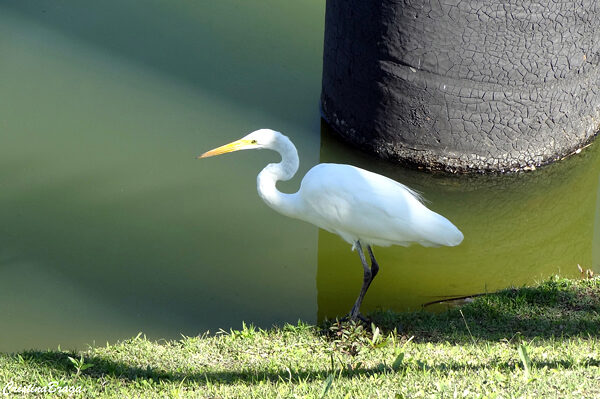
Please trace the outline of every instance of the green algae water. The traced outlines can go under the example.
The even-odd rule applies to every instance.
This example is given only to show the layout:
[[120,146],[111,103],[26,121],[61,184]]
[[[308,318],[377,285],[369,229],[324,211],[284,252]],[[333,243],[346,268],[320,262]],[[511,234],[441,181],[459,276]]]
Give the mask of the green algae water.
[[[402,182],[422,193],[431,209],[448,217],[464,234],[465,240],[458,247],[425,248],[418,246],[377,248],[375,253],[381,268],[363,304],[364,311],[390,307],[397,310],[416,310],[431,302],[493,291],[543,280],[555,274],[573,278],[581,276],[578,267],[598,271],[600,262],[600,151],[597,144],[593,144],[578,154],[534,171],[502,175],[459,175],[433,174],[400,168],[383,161],[377,161],[344,144],[323,126],[321,162],[349,163],[367,168]],[[319,317],[323,318],[343,312],[356,296],[347,287],[361,283],[362,270],[356,253],[351,253],[345,244],[327,231],[319,231],[319,266],[317,276]],[[342,264],[347,264],[346,274],[341,271]]]
[[198,161],[194,156],[264,126],[285,132],[298,147],[301,163],[297,178],[279,185],[281,191],[294,192],[306,171],[317,162],[346,162],[392,177],[422,192],[430,208],[446,216],[463,231],[466,240],[457,248],[375,248],[382,269],[368,292],[363,308],[419,309],[426,302],[529,283],[557,273],[571,277],[578,276],[577,265],[596,270],[600,261],[599,178],[600,156],[595,144],[569,159],[533,172],[502,176],[452,176],[426,173],[377,160],[343,144],[320,123],[318,105],[320,91],[324,6],[321,2],[302,3],[221,1],[217,2],[152,1],[46,2],[0,0],[0,351],[15,351],[30,348],[84,348],[145,333],[150,338],[169,338],[239,327],[243,321],[264,327],[302,319],[311,322],[348,312],[360,288],[363,273],[357,254],[339,238],[310,225],[274,213],[257,197],[255,175],[278,155],[264,151],[249,151]]

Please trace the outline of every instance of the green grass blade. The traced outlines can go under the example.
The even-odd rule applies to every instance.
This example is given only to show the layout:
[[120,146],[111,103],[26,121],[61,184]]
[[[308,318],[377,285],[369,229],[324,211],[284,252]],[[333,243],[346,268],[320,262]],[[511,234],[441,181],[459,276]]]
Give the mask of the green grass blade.
[[518,352],[524,368],[525,375],[525,379],[528,380],[530,376],[531,364],[531,360],[528,354],[525,344],[520,344],[518,348]]
[[399,371],[399,370],[401,366],[405,355],[404,352],[402,352],[398,354],[392,365],[392,369],[395,371]]
[[331,386],[333,382],[334,378],[334,374],[329,374],[329,375],[325,381],[323,387],[320,398],[322,399],[325,398],[325,397]]

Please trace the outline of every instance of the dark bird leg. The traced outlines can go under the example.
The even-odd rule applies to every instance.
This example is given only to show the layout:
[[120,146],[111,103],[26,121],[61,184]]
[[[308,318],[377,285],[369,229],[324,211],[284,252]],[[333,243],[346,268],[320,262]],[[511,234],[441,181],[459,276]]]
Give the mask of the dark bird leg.
[[371,260],[371,267],[369,267],[362,248],[361,244],[357,240],[356,247],[358,251],[364,271],[363,280],[363,284],[359,295],[351,311],[349,316],[350,320],[356,320],[359,316],[359,310],[362,303],[364,297],[372,281],[379,270],[379,267],[376,261],[372,250],[370,246],[367,246]]
[[372,249],[370,245],[367,246],[367,247],[371,260],[371,281],[374,279],[377,274],[379,270],[379,266],[376,260]]

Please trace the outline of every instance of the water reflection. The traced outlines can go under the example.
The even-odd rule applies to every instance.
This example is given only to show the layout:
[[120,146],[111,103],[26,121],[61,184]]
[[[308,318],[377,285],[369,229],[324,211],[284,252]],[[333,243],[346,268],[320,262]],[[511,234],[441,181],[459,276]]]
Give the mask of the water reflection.
[[[359,290],[363,271],[357,257],[341,239],[307,224],[275,214],[256,195],[255,175],[278,155],[266,152],[244,152],[202,163],[193,156],[260,127],[272,127],[290,135],[300,152],[301,164],[297,177],[278,186],[285,192],[297,191],[301,177],[317,162],[319,137],[317,104],[320,88],[324,3],[218,1],[214,2],[150,1],[141,6],[134,1],[66,2],[5,1],[0,3],[0,131],[4,134],[0,154],[0,352],[31,348],[71,348],[128,338],[142,331],[152,338],[172,338],[240,326],[243,320],[264,327],[302,319],[311,322],[318,316],[347,313]],[[458,248],[375,248],[382,268],[365,301],[365,310],[380,306],[403,310],[446,295],[468,294],[528,282],[559,271],[566,275],[577,275],[576,264],[598,267],[600,232],[598,216],[598,153],[594,145],[576,157],[533,173],[494,177],[462,177],[420,173],[377,160],[349,148],[323,129],[320,162],[347,162],[396,178],[423,192],[433,208],[457,224],[467,236]]]
[[[573,277],[580,276],[576,265],[598,269],[598,200],[600,157],[597,145],[592,145],[576,156],[532,172],[507,175],[460,176],[428,173],[400,167],[384,161],[377,161],[342,142],[323,123],[321,131],[321,162],[349,163],[396,179],[423,193],[431,209],[447,217],[464,232],[465,240],[460,246],[451,248],[396,247],[374,248],[381,268],[364,302],[363,312],[380,307],[399,310],[418,309],[424,303],[439,299],[492,291],[509,286],[531,283],[557,273]],[[350,251],[349,246],[336,236],[320,229],[319,238],[317,283],[319,319],[348,313],[362,281],[362,268],[356,253]]]
[[[598,182],[598,191],[596,197],[596,206],[594,222],[594,228],[592,244],[592,263],[591,267],[587,267],[597,273],[600,269],[600,179]],[[598,165],[594,165],[590,167],[597,166]],[[598,152],[598,150],[595,151]]]
[[[305,115],[289,105],[288,98],[293,98],[296,105],[301,102],[314,108],[315,93],[317,97],[320,83],[324,5],[269,0],[258,2],[245,2],[226,0],[201,2],[148,0],[142,4],[132,0],[106,0],[95,2],[68,0],[41,3],[34,0],[0,1],[0,13],[15,15],[61,36],[57,40],[74,40],[82,47],[95,48],[102,59],[122,58],[145,69],[181,82],[190,89],[197,90],[253,111],[254,123],[264,122],[264,114],[280,119],[303,123]],[[43,50],[53,51],[51,44]],[[56,39],[50,35],[47,41]]]
[[[194,159],[200,152],[239,137],[254,127],[274,127],[292,134],[302,156],[301,174],[317,162],[319,140],[317,102],[320,85],[322,30],[305,27],[322,24],[323,4],[310,6],[271,1],[252,6],[226,0],[217,2],[110,1],[85,4],[70,0],[58,2],[0,1],[0,188],[0,352],[33,348],[85,348],[85,344],[112,342],[144,332],[150,338],[173,338],[241,326],[242,320],[262,326],[315,319],[316,228],[273,213],[256,195],[256,173],[278,155],[268,152],[246,153],[205,163]],[[296,18],[272,35],[273,21],[286,21],[292,13]],[[296,190],[299,178],[288,183]]]

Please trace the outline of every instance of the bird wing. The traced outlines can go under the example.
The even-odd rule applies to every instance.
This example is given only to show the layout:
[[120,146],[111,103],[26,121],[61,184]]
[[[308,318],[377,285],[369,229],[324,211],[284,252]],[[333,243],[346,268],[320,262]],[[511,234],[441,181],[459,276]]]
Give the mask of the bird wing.
[[389,178],[348,165],[332,164],[319,164],[310,170],[303,179],[299,193],[303,206],[306,220],[320,227],[337,234],[350,243],[360,240],[368,244],[385,245],[408,245],[413,242],[423,242],[427,240],[422,234],[419,221],[430,211],[423,205],[416,194],[405,186]]

